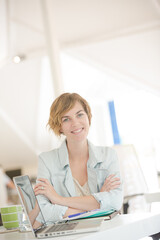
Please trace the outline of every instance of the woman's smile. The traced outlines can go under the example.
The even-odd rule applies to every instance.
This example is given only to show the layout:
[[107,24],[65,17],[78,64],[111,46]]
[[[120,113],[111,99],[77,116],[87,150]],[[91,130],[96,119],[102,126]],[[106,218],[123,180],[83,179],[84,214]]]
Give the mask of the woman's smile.
[[82,132],[84,128],[81,128],[71,131],[71,133],[76,134],[76,135]]

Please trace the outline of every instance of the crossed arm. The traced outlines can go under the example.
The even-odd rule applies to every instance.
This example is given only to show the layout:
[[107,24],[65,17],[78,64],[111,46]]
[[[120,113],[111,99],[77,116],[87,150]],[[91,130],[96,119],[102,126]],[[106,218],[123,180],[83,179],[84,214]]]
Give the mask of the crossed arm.
[[[93,210],[94,209],[99,209],[100,207],[100,205],[96,199],[91,195],[87,196],[73,197],[65,197],[58,195],[54,188],[48,180],[44,178],[41,178],[37,180],[40,181],[35,187],[34,190],[36,195],[42,194],[48,198],[52,204],[56,204],[64,206],[67,206],[68,208],[64,216],[62,217],[67,217],[68,215],[80,212]],[[118,188],[120,184],[120,179],[114,176],[116,175],[113,174],[106,178],[106,179],[100,191],[101,192],[108,192],[111,190]]]

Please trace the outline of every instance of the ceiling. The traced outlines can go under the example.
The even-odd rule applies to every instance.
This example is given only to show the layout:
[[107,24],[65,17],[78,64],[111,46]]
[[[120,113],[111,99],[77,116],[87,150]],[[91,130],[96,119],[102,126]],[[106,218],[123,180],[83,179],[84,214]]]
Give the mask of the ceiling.
[[[37,153],[41,150],[49,149],[53,144],[53,139],[44,132],[40,132],[40,128],[46,119],[45,116],[41,124],[38,117],[47,108],[39,109],[43,102],[43,98],[48,98],[48,102],[54,96],[51,92],[49,97],[41,93],[43,92],[41,79],[42,69],[42,56],[46,55],[48,50],[46,34],[47,32],[45,28],[47,26],[58,44],[59,50],[71,55],[96,67],[122,81],[135,86],[148,89],[154,93],[160,95],[160,0],[54,0],[0,0],[0,103],[0,163],[6,168],[12,168],[20,166],[36,165],[37,161]],[[11,59],[17,54],[25,57],[25,61],[19,64],[14,64]],[[49,22],[46,26],[46,18]]]

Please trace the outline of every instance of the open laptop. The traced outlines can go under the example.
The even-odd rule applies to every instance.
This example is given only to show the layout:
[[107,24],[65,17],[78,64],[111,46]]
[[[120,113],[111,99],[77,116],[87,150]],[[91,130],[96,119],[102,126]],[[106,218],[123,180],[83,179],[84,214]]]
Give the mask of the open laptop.
[[[71,221],[65,221],[57,222],[47,226],[43,215],[43,211],[41,209],[36,197],[31,183],[29,178],[26,174],[25,176],[21,176],[15,177],[13,178],[15,185],[26,215],[28,219],[32,232],[36,238],[44,238],[58,236],[73,234],[92,232],[98,231],[100,228],[101,222],[104,220],[100,219],[79,220]],[[34,227],[34,223],[36,219],[38,215],[40,215],[43,222],[42,226],[37,228]],[[35,214],[35,208],[36,210],[38,205],[38,213]]]

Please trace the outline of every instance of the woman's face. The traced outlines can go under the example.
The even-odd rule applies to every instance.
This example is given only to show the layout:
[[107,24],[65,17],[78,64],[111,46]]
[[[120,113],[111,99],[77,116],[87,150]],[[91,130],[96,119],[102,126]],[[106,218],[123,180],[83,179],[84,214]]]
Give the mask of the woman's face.
[[67,112],[62,116],[62,122],[60,131],[65,135],[68,141],[82,141],[86,139],[88,134],[89,128],[89,120],[87,115],[82,106],[79,102],[76,102],[73,108]]

